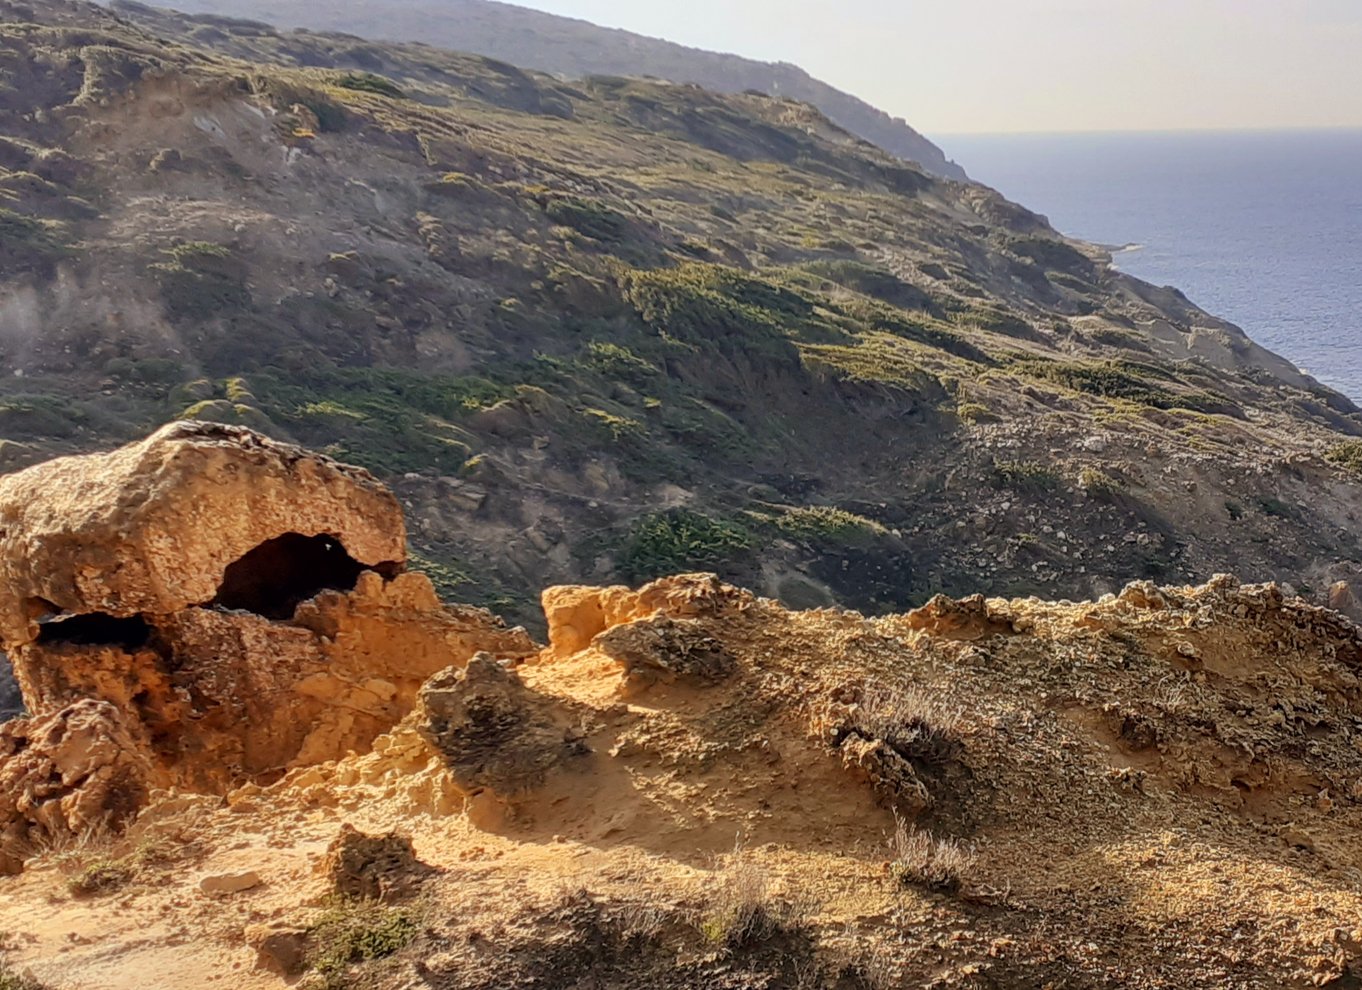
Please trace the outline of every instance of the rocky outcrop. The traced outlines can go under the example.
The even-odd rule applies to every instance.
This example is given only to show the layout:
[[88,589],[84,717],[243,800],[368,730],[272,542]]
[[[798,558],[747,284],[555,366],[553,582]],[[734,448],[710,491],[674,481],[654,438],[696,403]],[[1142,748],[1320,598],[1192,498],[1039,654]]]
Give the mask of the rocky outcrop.
[[18,873],[26,856],[37,846],[51,846],[93,831],[118,828],[138,812],[155,774],[136,731],[115,706],[104,701],[85,700],[43,717],[13,720],[0,727],[0,873]]
[[661,616],[653,619],[639,620],[614,627],[597,636],[593,642],[596,648],[622,665],[628,682],[640,688],[657,681],[702,687],[720,683],[733,674],[736,664],[731,652],[705,632],[703,625],[692,619],[677,619]]
[[288,618],[295,604],[328,587],[350,588],[363,568],[395,576],[406,563],[405,530],[400,507],[391,493],[367,472],[233,427],[184,422],[169,425],[143,441],[110,453],[53,460],[0,480],[0,637],[9,650],[40,639],[91,638],[94,622],[168,614],[194,606],[244,610],[275,618]]
[[339,834],[329,847],[321,867],[333,890],[342,897],[371,901],[392,901],[409,895],[432,870],[417,859],[409,836],[394,832],[378,835],[368,835],[344,823]]
[[546,589],[541,596],[551,649],[555,656],[565,657],[584,649],[602,632],[635,620],[659,615],[682,619],[716,615],[748,608],[755,599],[750,592],[723,583],[714,574],[683,574],[654,581],[635,591],[623,586],[600,588],[576,586],[559,586]]
[[484,650],[497,657],[522,658],[535,650],[524,630],[508,628],[484,610],[443,607],[427,577],[405,572],[405,530],[395,497],[367,473],[235,427],[177,424],[111,454],[60,459],[0,481],[0,632],[30,711],[44,718],[93,699],[125,715],[118,739],[141,752],[155,783],[217,793],[247,781],[267,781],[288,770],[362,751],[411,711],[423,680]]
[[422,735],[443,757],[454,780],[471,797],[487,791],[496,801],[511,801],[525,796],[541,785],[551,769],[586,751],[578,735],[551,700],[529,691],[514,671],[496,662],[489,654],[478,654],[462,669],[448,669],[431,678],[421,690],[419,724]]

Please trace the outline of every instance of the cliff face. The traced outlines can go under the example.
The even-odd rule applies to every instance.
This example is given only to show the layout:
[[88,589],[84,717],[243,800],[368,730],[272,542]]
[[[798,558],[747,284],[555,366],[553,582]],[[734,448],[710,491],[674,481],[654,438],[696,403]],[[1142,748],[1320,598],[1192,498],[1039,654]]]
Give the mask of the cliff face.
[[1121,276],[1099,252],[1063,240],[1038,217],[985,188],[940,180],[852,138],[807,104],[653,81],[603,78],[570,83],[469,55],[151,11],[51,1],[0,6],[0,44],[12,72],[1,85],[0,212],[0,470],[125,443],[175,419],[247,425],[365,466],[388,484],[406,511],[411,561],[441,592],[537,626],[543,585],[632,582],[700,568],[798,607],[842,604],[873,612],[904,611],[939,591],[1096,598],[1138,575],[1190,581],[1232,569],[1289,582],[1320,600],[1362,560],[1355,518],[1362,498],[1355,408],[1179,295]]
[[509,4],[476,0],[431,3],[426,0],[356,0],[320,5],[291,0],[267,3],[260,0],[182,0],[165,6],[190,13],[248,18],[275,25],[345,33],[376,40],[422,43],[491,57],[521,67],[575,79],[595,75],[646,76],[684,83],[695,83],[718,92],[737,93],[753,90],[814,105],[839,127],[897,156],[917,163],[932,174],[966,181],[965,171],[905,122],[819,80],[793,64],[761,62],[732,55],[706,51]]

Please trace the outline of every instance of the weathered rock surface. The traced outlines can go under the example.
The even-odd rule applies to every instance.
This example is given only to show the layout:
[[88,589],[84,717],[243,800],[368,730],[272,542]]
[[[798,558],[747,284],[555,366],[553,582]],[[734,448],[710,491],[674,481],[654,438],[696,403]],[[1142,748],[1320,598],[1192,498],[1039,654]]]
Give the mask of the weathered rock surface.
[[107,454],[60,458],[0,479],[0,638],[9,649],[41,638],[40,619],[99,615],[120,618],[167,614],[195,605],[220,605],[287,617],[294,603],[326,587],[353,581],[363,567],[397,574],[406,560],[405,529],[397,499],[369,473],[235,427],[181,422],[165,427],[143,441]]
[[48,845],[94,831],[118,829],[139,810],[154,776],[153,768],[128,721],[111,703],[87,699],[47,716],[11,720],[0,727],[0,873],[16,873],[35,846]]
[[510,800],[525,796],[541,785],[550,770],[585,751],[579,738],[550,699],[539,696],[527,689],[516,672],[496,662],[490,655],[484,653],[474,656],[463,669],[451,668],[432,677],[420,691],[420,731],[431,745],[442,754],[456,783],[470,796],[489,790],[497,799]]
[[378,835],[366,835],[347,823],[342,825],[340,833],[330,846],[321,866],[335,892],[345,897],[364,900],[391,901],[410,895],[423,878],[432,873],[431,869],[416,858],[410,836],[395,832]]
[[18,685],[14,678],[11,666],[7,658],[0,656],[0,722],[16,716],[23,713],[23,701]]
[[600,633],[632,621],[658,615],[685,618],[717,615],[746,608],[755,600],[751,593],[723,583],[714,574],[683,574],[654,581],[635,591],[623,586],[600,588],[576,586],[562,586],[546,588],[541,595],[551,649],[556,657],[568,656],[586,647]]
[[613,627],[592,640],[595,647],[621,664],[629,681],[639,687],[655,681],[679,682],[695,686],[706,686],[720,683],[734,672],[735,660],[730,652],[707,633],[698,621],[660,616],[652,619],[640,620]]
[[395,498],[367,473],[233,427],[178,424],[112,454],[57,460],[0,481],[0,576],[0,628],[30,711],[45,715],[93,697],[125,713],[128,738],[144,749],[160,783],[217,793],[243,781],[271,779],[288,769],[362,751],[411,711],[424,679],[481,651],[517,658],[535,650],[528,636],[477,608],[444,608],[426,576],[402,572],[406,532]]

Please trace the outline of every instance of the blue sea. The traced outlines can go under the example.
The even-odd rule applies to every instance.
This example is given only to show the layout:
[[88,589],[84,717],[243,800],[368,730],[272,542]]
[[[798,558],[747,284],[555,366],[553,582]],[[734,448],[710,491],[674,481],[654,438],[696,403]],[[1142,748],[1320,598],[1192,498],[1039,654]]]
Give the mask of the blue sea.
[[1119,269],[1156,284],[1177,286],[1201,307],[1242,327],[1251,337],[1325,383],[1362,402],[1362,130],[951,136],[936,141],[975,178],[1048,218],[1063,233],[1109,246],[1137,245],[1115,257]]

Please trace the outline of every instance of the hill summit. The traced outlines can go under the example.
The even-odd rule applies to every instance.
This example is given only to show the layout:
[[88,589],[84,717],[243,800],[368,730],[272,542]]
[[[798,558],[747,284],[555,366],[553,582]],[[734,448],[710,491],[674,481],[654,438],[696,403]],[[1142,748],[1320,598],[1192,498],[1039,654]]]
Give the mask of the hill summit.
[[[603,75],[657,78],[727,93],[755,91],[812,104],[839,126],[895,156],[913,161],[932,174],[961,181],[967,178],[964,170],[909,124],[815,78],[797,66],[786,63],[769,63],[700,49],[493,0],[353,0],[319,5],[292,0],[180,0],[167,6],[190,13],[253,19],[259,22],[314,31],[339,32],[377,41],[416,42],[487,56],[518,66],[571,79]],[[129,0],[114,0],[115,9]]]

